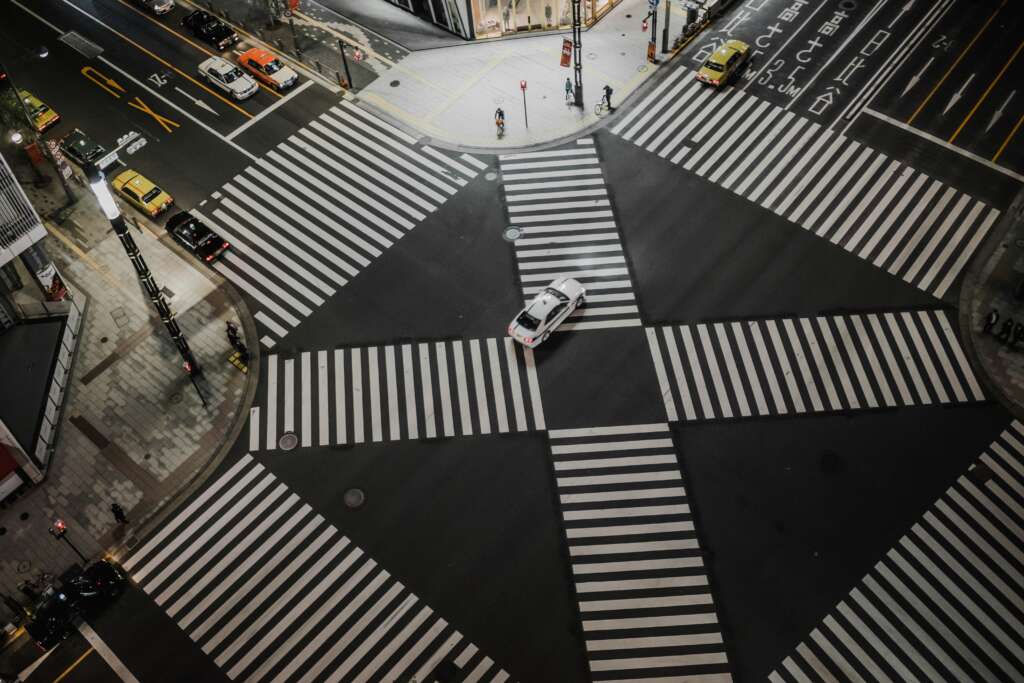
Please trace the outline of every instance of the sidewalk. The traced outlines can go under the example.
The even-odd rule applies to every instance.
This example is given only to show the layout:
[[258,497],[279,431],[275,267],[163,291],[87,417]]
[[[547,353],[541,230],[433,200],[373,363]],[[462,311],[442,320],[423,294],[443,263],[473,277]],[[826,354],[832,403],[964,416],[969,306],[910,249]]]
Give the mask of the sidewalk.
[[[254,395],[258,370],[254,362],[247,376],[226,361],[230,351],[225,332],[225,320],[242,320],[250,340],[256,335],[247,313],[229,291],[211,280],[211,273],[170,245],[163,230],[139,218],[143,230],[130,229],[204,371],[199,383],[210,408],[205,411],[182,368],[178,354],[140,285],[127,255],[86,187],[74,185],[80,200],[59,225],[44,219],[51,236],[43,244],[85,313],[56,445],[45,480],[0,513],[0,591],[26,603],[16,584],[42,570],[58,575],[78,559],[66,544],[53,539],[46,531],[56,517],[67,522],[68,538],[87,556],[94,558],[119,543],[131,543],[172,497],[199,480],[216,465],[240,432]],[[57,182],[42,190],[24,188],[43,219],[63,200]],[[124,507],[131,523],[127,528],[116,526],[109,507],[115,501]],[[38,291],[32,279],[23,272],[24,287],[15,297],[26,304]],[[8,607],[0,602],[0,625],[14,619]],[[15,167],[20,178],[30,174],[26,167]]]
[[1012,318],[1014,323],[1024,323],[1024,301],[1014,298],[1014,290],[1024,279],[1024,189],[1022,189],[988,236],[985,246],[977,253],[964,278],[959,305],[961,331],[967,353],[973,366],[977,369],[989,395],[1000,402],[1019,420],[1024,420],[1024,343],[1018,343],[1013,350],[990,333],[982,332],[988,313],[995,308],[1001,316],[993,332],[998,333],[1005,321]]

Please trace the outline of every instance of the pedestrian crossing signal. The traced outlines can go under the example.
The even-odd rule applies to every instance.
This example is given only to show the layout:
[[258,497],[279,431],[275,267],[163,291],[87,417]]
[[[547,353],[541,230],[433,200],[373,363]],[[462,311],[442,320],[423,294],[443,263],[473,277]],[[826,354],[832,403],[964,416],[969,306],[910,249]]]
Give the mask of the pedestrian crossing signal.
[[648,20],[646,17],[642,22],[642,32],[646,32],[648,30],[649,26]]

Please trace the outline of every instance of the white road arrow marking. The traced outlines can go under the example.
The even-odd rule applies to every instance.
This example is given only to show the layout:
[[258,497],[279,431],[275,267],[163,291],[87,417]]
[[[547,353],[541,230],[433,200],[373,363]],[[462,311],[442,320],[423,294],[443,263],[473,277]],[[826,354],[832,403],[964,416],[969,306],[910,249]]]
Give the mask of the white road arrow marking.
[[963,97],[963,93],[973,79],[976,74],[972,73],[960,89],[960,90],[953,94],[949,102],[943,110],[942,113],[944,115]]
[[191,101],[197,106],[198,106],[219,117],[219,114],[206,103],[203,101],[194,97],[175,85],[175,90],[176,90]]
[[901,8],[899,13],[890,23],[887,28],[891,29],[898,20],[906,13],[912,8],[914,0],[908,0],[908,2]]
[[924,73],[933,61],[935,57],[931,57],[918,74],[912,76],[908,83],[901,93],[900,96],[901,98],[907,94],[921,79]]
[[1013,90],[1009,95],[999,109],[995,111],[990,121],[985,129],[986,134],[991,129],[1002,116],[1006,107],[1017,91]]

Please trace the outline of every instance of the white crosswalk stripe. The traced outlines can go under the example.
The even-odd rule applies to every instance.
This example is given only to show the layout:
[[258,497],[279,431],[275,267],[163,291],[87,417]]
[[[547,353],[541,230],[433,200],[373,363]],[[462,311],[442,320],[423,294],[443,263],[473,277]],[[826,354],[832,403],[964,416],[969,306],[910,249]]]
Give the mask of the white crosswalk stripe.
[[460,341],[426,342],[301,352],[291,355],[273,353],[266,356],[266,393],[250,419],[250,441],[268,450],[277,449],[280,436],[293,432],[302,446],[344,444],[529,431],[546,428],[533,352],[507,338],[489,338]]
[[[587,288],[587,305],[573,312],[559,330],[585,330],[640,325],[639,312],[629,275],[626,259],[595,147],[591,138],[582,138],[575,143],[555,150],[504,155],[499,157],[504,195],[511,224],[521,229],[524,234],[514,243],[524,299],[528,300],[557,276],[573,276]],[[573,181],[566,181],[565,176],[574,176]]]
[[696,680],[722,682],[731,680],[726,652],[672,438],[667,423],[558,430],[549,431],[550,447],[590,670],[596,680]]
[[771,681],[860,681],[883,680],[974,681],[1019,680],[1024,668],[1024,560],[1020,547],[1024,536],[1024,425],[1015,421],[910,529],[771,675]]
[[352,103],[342,102],[290,136],[199,204],[192,212],[231,243],[232,248],[214,268],[253,299],[263,345],[270,348],[405,234],[411,230],[487,166],[467,153],[457,157],[426,146],[417,146],[416,140]]
[[954,320],[947,310],[925,310],[909,312],[758,320],[648,328],[646,333],[669,420],[705,420],[916,405],[958,403],[986,400],[954,331]]
[[[679,68],[636,105],[632,113],[613,127],[612,132],[756,203],[940,299],[957,280],[966,263],[1000,215],[998,210],[901,162],[828,130],[734,87],[715,94],[694,80],[690,71]],[[684,105],[686,116],[674,115]]]
[[193,502],[175,514],[155,537],[142,544],[122,563],[130,575],[231,679],[251,681],[328,681],[431,680],[443,674],[450,680],[508,681],[508,676],[452,626],[322,518],[248,454],[208,486]]

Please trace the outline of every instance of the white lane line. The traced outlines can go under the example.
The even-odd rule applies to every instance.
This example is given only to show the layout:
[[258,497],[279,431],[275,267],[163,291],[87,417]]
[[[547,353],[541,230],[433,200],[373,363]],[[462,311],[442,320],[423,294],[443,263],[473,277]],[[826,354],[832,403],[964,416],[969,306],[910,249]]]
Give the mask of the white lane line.
[[418,346],[422,397],[423,401],[424,419],[426,426],[426,438],[433,438],[437,437],[432,380],[430,372],[430,361],[429,344],[421,343]]
[[118,657],[113,652],[99,636],[89,624],[82,622],[78,628],[80,632],[95,650],[120,679],[125,683],[139,683],[137,678],[132,674]]
[[312,445],[312,409],[311,352],[302,352],[301,357],[301,442],[303,447],[308,447]]
[[347,442],[346,408],[345,393],[344,351],[340,349],[334,350],[335,372],[335,377],[336,443],[343,444]]
[[329,445],[330,441],[329,426],[329,401],[328,368],[327,351],[318,351],[317,358],[318,392],[318,426],[319,436],[318,445],[322,446]]
[[516,430],[521,432],[527,430],[527,424],[524,399],[519,372],[519,366],[516,354],[514,341],[509,337],[502,338],[505,346],[506,366],[509,374],[510,388],[516,422]]
[[479,430],[481,434],[491,434],[491,429],[488,404],[487,400],[480,343],[479,339],[474,339],[469,342],[474,386],[477,404]]
[[367,352],[367,361],[370,395],[371,435],[372,441],[377,442],[382,441],[382,425],[380,383],[378,360],[378,347],[368,347]]
[[645,330],[660,390],[662,395],[668,421],[678,421],[678,415],[671,389],[667,376],[666,370],[657,337],[656,330],[650,327]]
[[286,359],[284,362],[284,391],[283,430],[286,433],[294,432],[294,415],[295,411],[294,398],[295,393],[294,380],[294,359]]
[[537,375],[535,357],[532,349],[524,348],[524,356],[527,373],[527,378],[530,392],[531,404],[533,412],[535,429],[540,430],[545,430],[545,422],[538,379]]
[[403,385],[405,395],[406,407],[406,419],[408,438],[413,439],[419,439],[419,431],[415,397],[415,377],[411,344],[402,344],[402,353]]
[[255,406],[250,409],[249,447],[249,451],[254,452],[260,450],[259,446],[260,442],[260,426],[259,422],[260,408]]
[[269,451],[273,449],[277,446],[277,411],[278,381],[278,354],[273,354],[268,357],[268,383],[267,396],[266,447]]
[[446,352],[444,342],[436,342],[435,348],[438,370],[438,390],[441,396],[444,436],[449,437],[454,436],[454,420]]
[[267,115],[293,98],[313,84],[313,80],[306,80],[304,83],[297,87],[290,93],[256,115],[227,135],[226,134],[225,139],[230,141],[256,123]]
[[385,348],[385,363],[387,394],[388,402],[389,436],[392,441],[401,439],[399,401],[396,371],[395,346],[390,345]]
[[361,351],[358,347],[351,349],[351,360],[350,364],[352,379],[352,404],[353,414],[352,418],[353,428],[353,439],[355,443],[362,443],[364,440],[364,424],[363,409],[364,403],[362,387],[362,374]]
[[500,355],[497,344],[497,339],[492,337],[487,340],[487,345],[492,391],[494,397],[496,418],[498,423],[499,432],[504,433],[509,432],[509,424],[502,376],[500,366]]
[[473,434],[472,418],[470,407],[463,344],[461,340],[452,341],[453,360],[460,413],[460,420],[462,427],[462,432],[464,436]]

